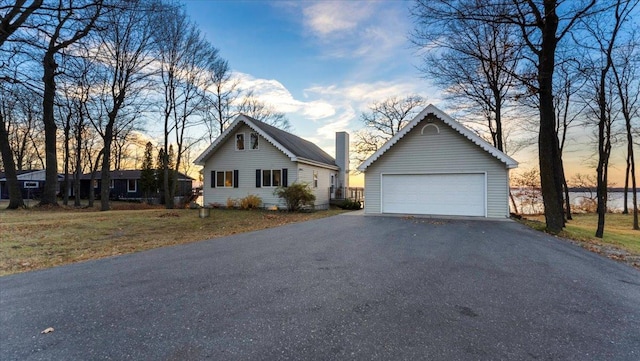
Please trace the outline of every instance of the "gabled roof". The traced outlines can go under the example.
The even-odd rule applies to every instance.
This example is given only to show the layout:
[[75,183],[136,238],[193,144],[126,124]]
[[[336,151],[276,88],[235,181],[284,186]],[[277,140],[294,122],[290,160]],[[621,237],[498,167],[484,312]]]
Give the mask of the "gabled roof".
[[[110,179],[140,179],[142,170],[114,170],[110,172]],[[185,180],[189,181],[189,180],[193,181],[193,178],[178,171],[178,180]],[[88,180],[91,179],[91,173],[85,173],[80,176],[80,179]],[[97,171],[94,178],[99,180],[101,177],[101,172]]]
[[506,165],[509,169],[517,167],[518,162],[493,146],[484,140],[476,134],[430,103],[426,108],[415,117],[393,137],[390,139],[379,149],[359,166],[358,170],[363,172],[381,156],[408,133],[428,115],[433,115],[442,121],[460,134]]
[[337,167],[334,159],[315,144],[297,136],[255,119],[245,115],[241,114],[234,121],[194,162],[195,164],[204,165],[206,161],[230,136],[242,123],[246,125],[258,133],[270,143],[295,162],[309,163],[333,168]]
[[[24,180],[25,176],[38,173],[43,173],[47,170],[43,169],[33,169],[31,170],[16,170],[16,174],[18,179],[20,180]],[[6,181],[6,174],[3,170],[1,173],[0,171],[0,181]],[[63,174],[58,173],[58,180],[63,180],[64,178]],[[41,179],[44,180],[44,178]]]
[[[16,170],[16,175],[19,176],[30,173],[42,172],[44,170],[40,169],[35,169],[31,170]],[[6,176],[4,171],[0,171],[0,180],[6,180],[5,178]]]

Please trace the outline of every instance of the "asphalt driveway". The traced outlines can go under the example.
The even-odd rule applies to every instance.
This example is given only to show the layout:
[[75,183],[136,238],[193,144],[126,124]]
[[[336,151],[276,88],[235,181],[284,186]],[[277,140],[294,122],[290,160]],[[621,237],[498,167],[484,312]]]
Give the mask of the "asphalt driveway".
[[[0,278],[0,359],[5,360],[237,360],[302,359],[341,360],[640,360],[640,272],[625,265],[619,264],[513,222],[415,219],[343,215],[279,228]],[[39,333],[50,326],[56,331],[44,335]]]

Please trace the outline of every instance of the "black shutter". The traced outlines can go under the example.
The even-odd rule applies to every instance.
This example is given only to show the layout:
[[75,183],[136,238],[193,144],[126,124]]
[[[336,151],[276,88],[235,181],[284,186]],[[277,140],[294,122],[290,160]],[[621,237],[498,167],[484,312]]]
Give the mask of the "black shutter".
[[282,169],[282,178],[281,183],[283,187],[288,187],[288,170],[289,169],[286,168]]
[[256,172],[256,188],[260,188],[261,186],[261,173],[262,173],[260,169],[257,169]]
[[234,170],[233,173],[233,186],[234,188],[238,188],[239,186],[239,172],[238,170]]
[[213,170],[211,172],[211,182],[210,186],[211,188],[215,188],[216,186],[216,172],[217,171]]

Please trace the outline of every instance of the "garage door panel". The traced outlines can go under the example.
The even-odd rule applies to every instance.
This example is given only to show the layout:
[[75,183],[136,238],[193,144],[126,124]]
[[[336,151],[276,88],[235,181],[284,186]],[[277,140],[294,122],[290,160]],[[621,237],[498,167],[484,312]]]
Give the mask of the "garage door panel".
[[400,175],[382,175],[382,213],[397,213],[445,215],[485,216],[485,174],[404,174]]

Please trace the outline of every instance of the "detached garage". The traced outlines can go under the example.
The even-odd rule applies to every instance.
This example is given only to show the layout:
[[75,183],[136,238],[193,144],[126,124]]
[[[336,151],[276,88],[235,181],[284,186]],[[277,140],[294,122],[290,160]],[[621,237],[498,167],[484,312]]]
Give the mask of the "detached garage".
[[509,169],[517,167],[517,162],[488,143],[431,104],[361,165],[358,169],[365,173],[365,214],[403,214],[505,218],[509,216],[508,192],[509,188]]

